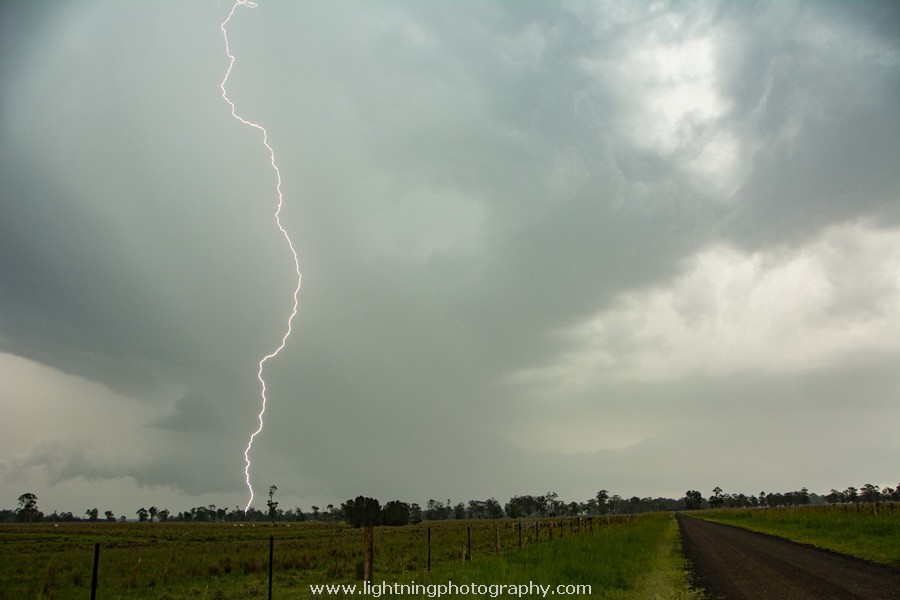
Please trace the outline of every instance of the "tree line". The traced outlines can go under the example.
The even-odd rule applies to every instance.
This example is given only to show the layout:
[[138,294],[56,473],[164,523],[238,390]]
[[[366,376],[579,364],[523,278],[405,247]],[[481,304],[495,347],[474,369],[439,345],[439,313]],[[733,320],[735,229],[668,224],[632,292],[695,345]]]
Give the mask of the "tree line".
[[[198,506],[176,513],[154,506],[138,508],[135,513],[137,522],[287,522],[308,521],[345,522],[355,527],[366,525],[404,525],[425,520],[476,519],[634,514],[644,512],[694,510],[710,508],[759,508],[829,504],[866,503],[900,501],[900,483],[894,488],[866,484],[858,488],[851,486],[842,491],[834,489],[824,496],[809,492],[805,487],[797,491],[751,494],[726,492],[717,486],[707,498],[698,490],[688,490],[681,499],[612,495],[604,488],[585,501],[562,501],[553,490],[540,495],[516,495],[503,505],[494,498],[455,503],[429,499],[423,509],[419,504],[392,500],[383,505],[376,499],[360,495],[344,502],[339,507],[329,504],[324,509],[313,505],[308,513],[299,508],[283,510],[274,498],[277,486],[270,486],[266,512],[252,507],[245,510],[237,506],[232,510],[214,505]],[[46,516],[38,507],[38,496],[29,492],[19,495],[16,509],[0,509],[0,522],[124,522],[129,520],[124,514],[118,517],[110,510],[105,511],[101,519],[99,508],[89,508],[81,516],[70,512],[54,512]]]

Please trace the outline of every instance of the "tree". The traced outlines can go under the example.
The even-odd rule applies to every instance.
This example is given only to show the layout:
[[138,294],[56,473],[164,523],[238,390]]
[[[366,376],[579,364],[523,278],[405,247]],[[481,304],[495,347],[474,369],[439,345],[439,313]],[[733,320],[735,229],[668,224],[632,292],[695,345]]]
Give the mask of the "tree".
[[381,510],[380,503],[375,498],[364,497],[360,495],[357,498],[345,501],[341,507],[344,518],[353,527],[371,526],[378,525],[381,519]]
[[609,511],[609,507],[608,503],[609,497],[608,491],[602,488],[596,495],[598,515],[606,515]]
[[397,500],[386,503],[381,512],[381,520],[383,525],[396,526],[408,525],[410,521],[410,505]]
[[149,516],[149,513],[147,509],[141,506],[136,512],[136,514],[140,523],[143,523],[147,521]]
[[486,509],[484,501],[474,500],[470,500],[467,507],[465,509],[465,516],[470,519],[479,519],[486,518]]
[[685,502],[685,510],[698,510],[702,508],[702,502],[703,500],[701,492],[694,490],[690,490],[686,492],[684,500]]
[[42,513],[38,510],[37,503],[38,497],[33,493],[28,492],[23,494],[18,497],[19,508],[16,508],[17,520],[26,522],[26,523],[40,520]]
[[313,519],[314,521],[318,521],[318,517],[320,509],[320,507],[313,505],[315,506],[311,506],[311,508],[313,515]]
[[148,510],[149,518],[150,522],[153,522],[156,517],[158,513],[158,511],[157,507],[153,506],[151,506]]
[[167,522],[170,514],[170,511],[167,509],[162,509],[158,511],[157,515],[160,522]]
[[273,524],[275,523],[276,511],[279,502],[274,501],[273,499],[275,491],[278,489],[276,485],[273,484],[269,486],[268,494],[269,496],[267,503],[270,518]]
[[85,511],[85,515],[90,522],[94,522],[98,521],[99,515],[99,508],[92,508]]
[[115,522],[116,518],[113,511],[109,510],[108,510],[104,512],[105,520],[108,522]]
[[558,499],[558,494],[554,491],[549,491],[544,495],[545,507],[546,513],[550,516],[557,516],[562,515],[565,511],[565,502]]
[[422,509],[418,503],[412,503],[410,506],[410,523],[415,524],[420,523],[423,519]]
[[521,496],[514,496],[508,501],[504,507],[506,514],[509,518],[517,518],[526,517],[533,514],[538,513],[543,515],[545,510],[546,498],[543,496],[536,497],[531,495],[525,495]]
[[488,519],[499,519],[503,518],[503,510],[501,505],[496,499],[492,497],[485,501],[485,507]]
[[710,508],[720,508],[724,505],[725,499],[722,495],[722,489],[718,486],[713,489],[713,496],[710,497],[708,501]]
[[608,503],[609,509],[610,514],[623,514],[623,499],[617,494],[613,494],[609,499]]
[[880,498],[880,492],[877,486],[870,483],[866,483],[860,490],[861,496],[864,502],[877,502]]
[[429,499],[426,505],[426,508],[424,512],[424,518],[428,520],[440,520],[449,518],[452,509],[449,503],[445,506],[443,502],[432,499]]

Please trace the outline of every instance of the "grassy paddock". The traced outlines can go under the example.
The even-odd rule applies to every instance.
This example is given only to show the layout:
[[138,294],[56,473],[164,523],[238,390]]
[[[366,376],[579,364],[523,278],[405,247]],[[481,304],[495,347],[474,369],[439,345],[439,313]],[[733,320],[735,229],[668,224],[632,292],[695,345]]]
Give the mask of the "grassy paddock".
[[896,566],[900,565],[900,504],[874,504],[803,507],[776,509],[729,509],[692,512],[692,516],[729,524],[854,556],[875,562]]
[[[0,600],[24,598],[89,598],[94,542],[100,542],[99,598],[157,598],[163,600],[190,598],[266,598],[267,592],[269,536],[275,537],[274,586],[277,596],[309,598],[309,584],[359,582],[362,568],[362,532],[348,527],[305,523],[278,527],[204,523],[200,524],[75,523],[71,524],[0,524]],[[519,550],[517,525],[510,521],[444,521],[397,528],[375,528],[375,582],[447,582],[497,583],[592,584],[594,598],[690,598],[681,562],[677,527],[670,513],[637,517],[627,522],[594,521],[592,534],[585,523],[577,533],[569,519],[555,522],[553,542],[548,540],[549,528],[545,520],[540,541],[535,542],[533,530],[524,534],[524,548]],[[427,529],[432,528],[432,573],[427,575]],[[472,560],[464,561],[468,526],[472,528]],[[494,555],[495,522],[502,552]]]
[[552,542],[543,537],[540,543],[527,545],[524,550],[486,558],[468,565],[448,563],[432,571],[430,583],[472,583],[485,584],[536,583],[555,587],[560,584],[591,584],[591,596],[573,596],[615,600],[640,599],[687,599],[700,597],[690,590],[684,567],[677,524],[670,512],[639,515],[630,521],[597,528],[592,532],[557,537]]

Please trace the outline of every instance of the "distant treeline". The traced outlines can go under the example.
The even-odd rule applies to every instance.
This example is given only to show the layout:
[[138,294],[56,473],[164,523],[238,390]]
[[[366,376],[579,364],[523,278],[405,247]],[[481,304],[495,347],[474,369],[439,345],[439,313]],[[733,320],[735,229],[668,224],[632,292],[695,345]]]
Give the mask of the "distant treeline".
[[537,495],[512,496],[503,506],[494,498],[454,503],[430,499],[423,508],[418,504],[394,500],[382,505],[377,499],[361,496],[348,500],[337,507],[331,504],[323,508],[312,506],[310,511],[303,511],[300,507],[284,510],[277,507],[278,503],[273,501],[274,485],[270,489],[269,510],[265,512],[252,507],[246,510],[236,507],[232,510],[214,505],[200,506],[176,513],[154,506],[138,508],[134,520],[107,510],[101,516],[98,508],[89,508],[81,516],[70,512],[54,512],[46,516],[38,507],[38,497],[31,492],[20,495],[16,509],[0,509],[0,522],[122,522],[128,520],[143,522],[295,522],[299,521],[346,522],[352,526],[373,525],[402,525],[429,520],[518,518],[536,516],[542,517],[612,515],[662,511],[696,510],[710,508],[781,507],[786,506],[871,502],[900,501],[900,484],[895,488],[877,486],[868,483],[858,488],[849,485],[843,492],[833,489],[826,495],[811,493],[805,487],[798,491],[751,494],[725,492],[717,486],[707,498],[698,490],[688,490],[681,499],[640,497],[634,496],[627,498],[601,490],[593,497],[581,502],[560,500],[555,491]]

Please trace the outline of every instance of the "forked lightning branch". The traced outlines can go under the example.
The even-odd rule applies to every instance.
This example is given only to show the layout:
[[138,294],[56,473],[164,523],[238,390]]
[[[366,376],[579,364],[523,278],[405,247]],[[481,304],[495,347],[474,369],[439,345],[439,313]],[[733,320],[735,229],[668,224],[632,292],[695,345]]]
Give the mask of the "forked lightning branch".
[[268,400],[266,394],[266,382],[264,376],[264,368],[268,360],[277,356],[285,346],[288,338],[291,334],[293,320],[298,311],[298,297],[301,284],[301,276],[298,255],[290,237],[281,220],[281,212],[284,201],[281,176],[274,151],[268,140],[268,132],[263,126],[239,115],[234,102],[228,96],[226,85],[235,63],[235,57],[231,52],[228,35],[227,26],[239,8],[256,8],[257,4],[250,0],[237,0],[220,26],[224,39],[226,54],[228,58],[228,66],[220,86],[222,97],[230,107],[232,116],[241,123],[259,131],[262,136],[262,142],[269,155],[270,161],[276,180],[275,188],[277,199],[274,217],[278,229],[286,241],[292,255],[295,269],[296,283],[293,293],[293,304],[291,312],[287,319],[285,331],[278,346],[259,360],[257,376],[260,384],[260,409],[258,415],[258,424],[255,430],[250,434],[244,454],[245,463],[244,475],[249,497],[245,510],[249,509],[254,499],[254,495],[250,477],[251,460],[250,453],[256,436],[260,434],[264,426],[264,417]]

